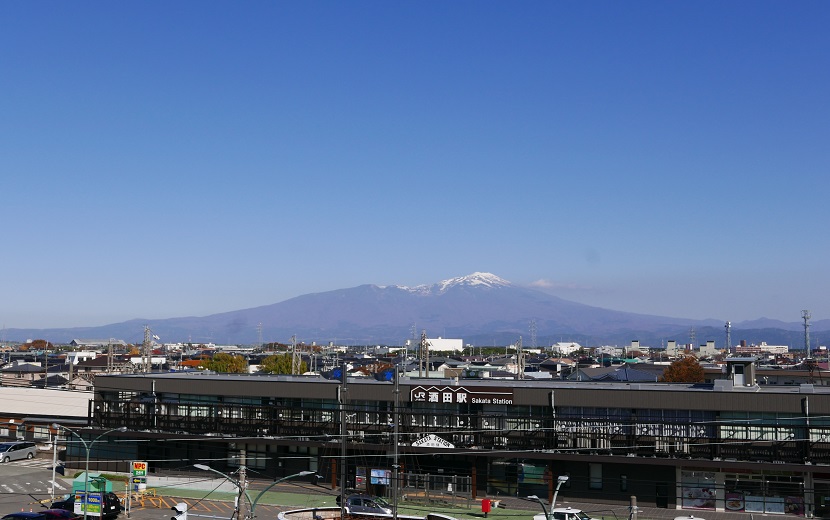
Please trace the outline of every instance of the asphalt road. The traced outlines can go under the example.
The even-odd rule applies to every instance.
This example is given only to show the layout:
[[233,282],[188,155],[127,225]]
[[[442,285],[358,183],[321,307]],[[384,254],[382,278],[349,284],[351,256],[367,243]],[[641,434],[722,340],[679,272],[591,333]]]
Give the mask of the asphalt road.
[[[50,501],[53,490],[52,482],[51,459],[41,458],[36,458],[29,460],[15,461],[7,463],[0,463],[0,514],[4,515],[11,512],[23,510],[28,511],[42,508],[41,501]],[[61,497],[65,494],[71,492],[71,483],[56,478],[54,489],[55,496]]]
[[[44,457],[29,460],[0,463],[0,517],[11,512],[44,509],[50,505],[53,497],[61,498],[72,491],[72,482],[59,474],[52,485],[52,460]],[[199,520],[204,518],[229,519],[234,515],[234,502],[196,498],[185,498],[165,496],[139,503],[131,503],[131,511],[120,514],[119,519],[151,520],[170,519],[174,514],[171,507],[178,502],[187,502],[189,507],[189,520]],[[275,519],[280,508],[267,505],[262,505],[256,509],[258,518],[267,519]]]

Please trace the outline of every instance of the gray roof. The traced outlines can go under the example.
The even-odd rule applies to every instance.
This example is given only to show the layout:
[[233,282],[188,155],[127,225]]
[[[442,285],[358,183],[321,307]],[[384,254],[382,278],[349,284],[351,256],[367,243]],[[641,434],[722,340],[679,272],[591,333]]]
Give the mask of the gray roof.
[[72,419],[87,419],[88,403],[92,396],[91,392],[72,391],[21,387],[0,387],[0,411],[3,415],[24,417],[31,415],[36,415],[42,417],[48,417]]

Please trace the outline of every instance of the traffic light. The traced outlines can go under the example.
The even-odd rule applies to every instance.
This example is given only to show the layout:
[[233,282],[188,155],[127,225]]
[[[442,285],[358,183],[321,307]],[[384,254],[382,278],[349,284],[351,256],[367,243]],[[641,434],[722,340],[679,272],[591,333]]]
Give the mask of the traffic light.
[[177,513],[170,520],[187,520],[187,512],[188,506],[186,502],[181,502],[170,508]]

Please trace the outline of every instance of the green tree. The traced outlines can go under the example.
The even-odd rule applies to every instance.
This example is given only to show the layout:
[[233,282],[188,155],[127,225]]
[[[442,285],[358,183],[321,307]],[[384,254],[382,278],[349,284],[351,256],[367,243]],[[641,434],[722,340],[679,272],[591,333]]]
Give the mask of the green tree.
[[[272,355],[263,359],[260,364],[260,372],[274,374],[292,374],[292,354],[283,354],[281,355]],[[301,360],[299,373],[303,373],[307,371],[307,364]]]
[[664,371],[660,381],[665,382],[672,382],[695,383],[704,381],[704,370],[697,360],[694,356],[687,356],[670,364]]
[[217,372],[228,373],[243,373],[247,372],[248,364],[244,357],[220,352],[215,354],[211,359],[206,359],[201,362],[200,366],[205,369]]

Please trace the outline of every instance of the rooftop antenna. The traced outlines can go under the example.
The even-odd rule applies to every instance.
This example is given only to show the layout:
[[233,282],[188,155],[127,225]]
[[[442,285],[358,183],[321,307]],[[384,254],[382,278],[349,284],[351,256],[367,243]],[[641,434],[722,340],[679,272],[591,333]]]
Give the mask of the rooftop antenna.
[[802,310],[802,317],[804,321],[804,337],[806,357],[807,359],[811,358],[811,354],[809,334],[809,321],[811,317],[811,314],[809,310]]

